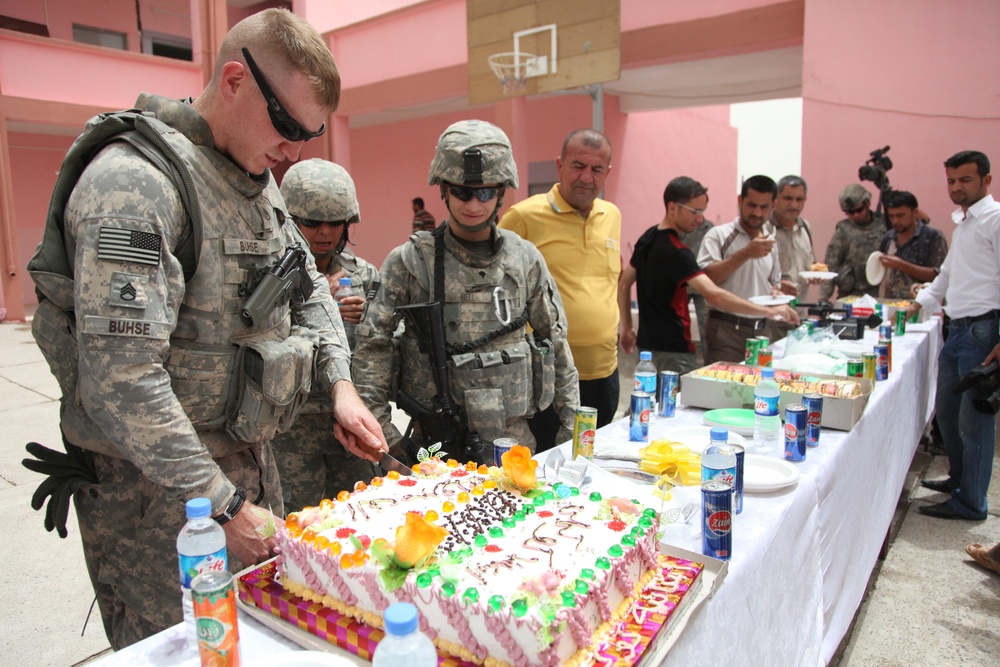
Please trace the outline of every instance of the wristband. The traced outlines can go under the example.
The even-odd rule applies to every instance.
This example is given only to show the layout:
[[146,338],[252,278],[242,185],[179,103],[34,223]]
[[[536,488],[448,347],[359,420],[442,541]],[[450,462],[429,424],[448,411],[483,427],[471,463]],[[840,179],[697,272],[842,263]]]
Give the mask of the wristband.
[[223,525],[234,519],[237,514],[240,510],[246,499],[245,493],[243,489],[237,487],[233,496],[221,514],[213,517],[219,525]]

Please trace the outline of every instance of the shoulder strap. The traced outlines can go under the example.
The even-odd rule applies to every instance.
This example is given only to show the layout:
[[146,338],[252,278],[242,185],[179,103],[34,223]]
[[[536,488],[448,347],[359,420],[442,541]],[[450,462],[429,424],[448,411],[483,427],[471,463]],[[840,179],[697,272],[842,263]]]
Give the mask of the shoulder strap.
[[739,227],[735,226],[732,232],[728,236],[723,243],[720,250],[721,258],[724,259],[726,258],[726,254],[729,248],[736,239],[739,233]]

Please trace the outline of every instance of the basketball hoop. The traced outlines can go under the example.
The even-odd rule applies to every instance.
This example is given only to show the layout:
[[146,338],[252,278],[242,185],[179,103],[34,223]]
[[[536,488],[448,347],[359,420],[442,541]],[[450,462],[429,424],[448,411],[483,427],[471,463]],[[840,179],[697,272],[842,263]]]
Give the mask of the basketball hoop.
[[505,96],[524,94],[528,67],[534,64],[538,57],[533,54],[512,52],[492,54],[488,59],[489,65],[499,80]]

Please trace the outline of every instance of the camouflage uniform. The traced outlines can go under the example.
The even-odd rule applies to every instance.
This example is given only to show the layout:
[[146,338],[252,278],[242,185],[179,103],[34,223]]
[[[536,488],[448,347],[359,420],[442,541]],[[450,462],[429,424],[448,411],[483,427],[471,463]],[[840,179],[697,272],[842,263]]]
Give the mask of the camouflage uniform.
[[[276,435],[271,442],[278,468],[286,511],[293,512],[307,506],[317,506],[323,498],[335,498],[340,490],[352,491],[357,481],[369,482],[378,472],[371,463],[348,452],[333,435],[333,404],[329,395],[315,386],[299,417],[287,432]],[[288,170],[282,182],[281,191],[289,211],[294,217],[326,221],[350,220],[360,218],[354,183],[345,169],[331,162],[315,158],[297,163]],[[378,269],[345,246],[339,251],[331,251],[324,275],[333,275],[342,270],[359,294],[364,295],[379,279]],[[354,324],[343,322],[352,351],[354,347]],[[346,223],[345,237],[351,223]]]
[[[171,251],[191,226],[173,182],[129,145],[116,143],[103,150],[83,173],[66,209],[67,246],[75,255],[75,334],[79,349],[77,397],[63,399],[61,428],[67,439],[89,452],[101,483],[84,485],[74,497],[88,569],[111,644],[118,649],[182,620],[174,540],[185,519],[184,500],[202,496],[211,499],[214,516],[222,512],[239,484],[249,501],[282,513],[282,499],[269,441],[281,418],[286,427],[295,409],[277,412],[274,424],[251,423],[240,407],[250,407],[255,397],[242,389],[241,369],[246,354],[267,355],[278,363],[266,366],[267,393],[294,408],[302,405],[314,380],[328,394],[335,382],[349,378],[350,354],[337,308],[310,258],[308,265],[315,289],[305,305],[282,304],[248,328],[239,316],[252,276],[282,256],[286,247],[303,240],[287,217],[282,198],[269,173],[253,178],[215,149],[209,126],[190,104],[143,94],[135,103],[176,130],[164,137],[190,168],[200,205],[204,229],[198,272],[185,283],[181,265]],[[229,567],[234,572],[245,566],[231,557]]]
[[870,285],[867,280],[865,269],[869,255],[877,250],[880,242],[886,230],[883,218],[874,214],[867,225],[858,225],[846,218],[838,222],[832,238],[827,248],[825,261],[830,271],[837,272],[838,276],[833,281],[822,283],[820,290],[820,300],[828,300],[832,297],[834,286],[838,287],[838,297],[867,294],[877,296],[877,286]]
[[[480,229],[490,228],[490,240],[480,244],[463,241],[453,235],[451,225],[459,223],[453,218],[433,232],[414,233],[406,244],[391,251],[382,268],[383,288],[372,303],[366,321],[357,327],[357,346],[353,367],[361,396],[381,424],[391,447],[402,439],[390,420],[389,403],[401,390],[427,408],[436,394],[429,355],[420,352],[416,334],[407,326],[395,344],[393,318],[396,307],[432,301],[434,294],[436,250],[443,250],[444,327],[447,344],[457,346],[488,336],[524,313],[535,335],[550,340],[553,347],[547,356],[554,368],[546,373],[533,374],[533,354],[523,325],[465,352],[448,356],[450,392],[455,402],[464,408],[470,429],[478,431],[487,444],[500,437],[512,437],[534,450],[534,440],[526,419],[551,404],[561,419],[561,439],[569,439],[579,398],[578,377],[566,336],[566,317],[556,285],[539,250],[513,233],[495,228],[495,219],[503,198],[501,193],[494,214]],[[496,126],[480,121],[465,121],[452,125],[442,134],[430,171],[429,184],[497,184],[517,188],[517,174],[507,137]],[[471,156],[482,163],[470,178],[464,158]]]

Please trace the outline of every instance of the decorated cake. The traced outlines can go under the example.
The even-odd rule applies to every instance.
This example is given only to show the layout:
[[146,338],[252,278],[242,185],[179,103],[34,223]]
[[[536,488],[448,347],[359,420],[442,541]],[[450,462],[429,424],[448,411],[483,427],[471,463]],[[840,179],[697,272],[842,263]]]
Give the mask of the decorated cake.
[[[380,628],[382,611],[393,602],[409,601],[418,607],[421,629],[444,652],[463,660],[491,666],[590,665],[617,650],[607,639],[627,625],[647,622],[653,608],[661,625],[697,584],[701,566],[687,561],[668,561],[657,553],[657,513],[634,500],[538,481],[528,448],[516,446],[504,455],[503,468],[428,459],[417,466],[411,478],[392,472],[314,507],[289,515],[278,540],[282,551],[277,562],[282,585],[290,592]],[[635,605],[644,594],[653,597],[649,607]]]

